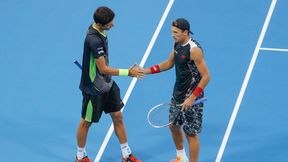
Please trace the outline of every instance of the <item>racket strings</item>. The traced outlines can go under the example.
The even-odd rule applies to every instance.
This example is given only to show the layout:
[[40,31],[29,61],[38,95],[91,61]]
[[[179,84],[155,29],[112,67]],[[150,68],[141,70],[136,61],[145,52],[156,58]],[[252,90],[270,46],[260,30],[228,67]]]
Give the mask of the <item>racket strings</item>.
[[[152,127],[157,128],[161,128],[171,125],[169,124],[177,125],[181,126],[187,122],[187,118],[188,120],[192,114],[193,116],[193,110],[189,109],[190,110],[184,111],[182,109],[182,104],[178,104],[171,102],[173,103],[162,103],[155,106],[149,110],[147,117],[148,122]],[[195,101],[194,105],[201,103],[201,104],[207,99],[204,97]]]

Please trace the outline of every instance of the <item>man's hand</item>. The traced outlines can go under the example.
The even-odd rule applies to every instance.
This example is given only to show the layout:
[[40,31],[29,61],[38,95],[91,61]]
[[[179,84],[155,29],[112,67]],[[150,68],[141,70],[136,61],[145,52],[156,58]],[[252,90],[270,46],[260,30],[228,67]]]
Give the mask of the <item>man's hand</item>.
[[144,69],[137,64],[135,64],[129,68],[129,76],[133,77],[137,77],[139,79],[143,79],[145,75],[144,73]]
[[182,104],[182,110],[185,111],[186,111],[190,108],[191,108],[195,101],[196,97],[195,96],[191,96],[187,98],[186,98]]

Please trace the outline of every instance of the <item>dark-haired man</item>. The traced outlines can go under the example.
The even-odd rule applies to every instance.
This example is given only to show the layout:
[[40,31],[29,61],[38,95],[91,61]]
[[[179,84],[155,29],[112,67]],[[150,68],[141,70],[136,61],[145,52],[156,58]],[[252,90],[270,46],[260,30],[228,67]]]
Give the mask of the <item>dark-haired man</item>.
[[94,23],[89,28],[85,39],[82,66],[82,73],[80,87],[83,95],[82,110],[82,116],[77,132],[77,142],[78,146],[77,150],[77,154],[75,162],[91,162],[87,155],[85,148],[88,131],[92,123],[97,123],[101,116],[102,112],[109,113],[113,121],[115,133],[119,141],[122,153],[122,162],[140,162],[132,153],[127,141],[126,132],[122,115],[121,109],[124,105],[120,97],[120,90],[116,83],[112,80],[112,76],[120,76],[143,77],[144,73],[143,69],[134,67],[127,69],[123,69],[113,68],[109,66],[108,43],[106,31],[113,27],[114,23],[114,17],[115,15],[113,11],[107,7],[99,7],[94,14]]

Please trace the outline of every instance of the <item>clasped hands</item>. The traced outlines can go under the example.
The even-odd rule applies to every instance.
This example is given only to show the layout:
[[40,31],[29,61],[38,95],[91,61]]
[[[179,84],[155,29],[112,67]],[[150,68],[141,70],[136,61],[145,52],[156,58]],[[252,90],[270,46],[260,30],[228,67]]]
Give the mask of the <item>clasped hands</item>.
[[145,77],[144,68],[138,65],[139,64],[135,64],[129,68],[129,76],[133,77],[137,77],[137,79],[143,79]]

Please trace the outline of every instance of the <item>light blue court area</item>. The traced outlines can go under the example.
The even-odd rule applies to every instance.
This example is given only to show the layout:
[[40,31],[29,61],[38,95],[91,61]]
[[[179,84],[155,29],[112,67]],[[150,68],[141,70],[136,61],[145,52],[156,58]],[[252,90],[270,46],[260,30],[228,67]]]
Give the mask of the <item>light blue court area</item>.
[[[0,42],[0,147],[0,162],[38,161],[45,162],[72,162],[76,155],[76,130],[80,119],[82,96],[79,87],[81,72],[73,63],[74,60],[82,61],[83,42],[88,27],[93,20],[92,16],[95,9],[105,4],[116,12],[115,25],[108,33],[110,56],[110,65],[116,68],[127,68],[136,63],[149,67],[167,59],[173,47],[173,40],[171,36],[171,22],[177,18],[183,17],[190,21],[194,37],[203,46],[205,59],[211,74],[211,80],[204,93],[208,99],[205,104],[203,123],[203,130],[200,135],[201,148],[198,162],[283,162],[288,161],[286,157],[288,140],[287,116],[288,112],[285,93],[288,89],[287,63],[288,59],[288,0],[246,0],[236,1],[226,0],[218,1],[174,0],[118,1],[108,0],[86,1],[43,1],[29,0],[24,2],[17,0],[2,0],[0,4],[1,31]],[[126,103],[123,113],[129,143],[134,154],[144,162],[166,162],[175,157],[175,148],[168,128],[156,129],[149,126],[146,116],[150,108],[162,102],[169,102],[172,92],[175,79],[175,68],[163,73],[147,76],[142,80],[133,81],[130,77],[113,77],[121,89],[121,95]],[[86,146],[89,157],[93,160],[97,157],[102,162],[119,162],[121,158],[120,146],[114,132],[108,132],[112,122],[108,114],[103,114],[99,124],[94,124],[90,130]],[[245,80],[254,55],[256,58],[246,83]],[[270,21],[266,21],[273,3],[274,5]],[[265,22],[267,22],[266,30],[262,33]],[[260,47],[258,43],[262,35]],[[236,107],[238,111],[233,116]],[[244,83],[248,86],[243,88]]]
[[280,74],[285,74],[285,68],[287,65],[288,54],[283,54],[276,52],[264,52],[260,52],[248,87],[236,120],[234,125],[234,129],[231,135],[222,161],[275,161],[285,161],[286,158],[285,149],[288,143],[286,134],[288,133],[286,116],[287,112],[286,106],[288,106],[284,92],[286,91],[288,78]]
[[275,7],[275,11],[273,12],[273,16],[269,25],[262,47],[273,48],[282,48],[287,49],[288,47],[287,40],[288,42],[288,34],[287,30],[288,26],[288,22],[283,19],[284,14],[285,15],[288,15],[287,4],[288,6],[288,1],[282,0],[278,0],[276,5]]

